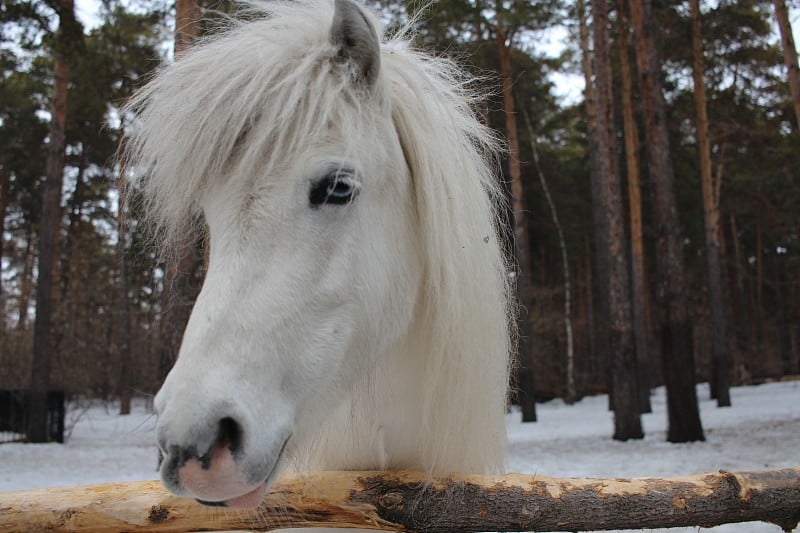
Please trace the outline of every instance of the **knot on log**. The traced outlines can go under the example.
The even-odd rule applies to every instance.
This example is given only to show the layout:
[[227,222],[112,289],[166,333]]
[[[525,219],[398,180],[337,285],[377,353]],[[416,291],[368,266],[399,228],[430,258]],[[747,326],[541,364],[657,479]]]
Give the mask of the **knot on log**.
[[150,509],[148,517],[148,521],[154,524],[158,524],[166,521],[169,517],[169,510],[162,505],[153,505]]
[[377,502],[379,507],[387,509],[397,509],[402,507],[404,501],[403,494],[396,492],[392,492],[378,497]]

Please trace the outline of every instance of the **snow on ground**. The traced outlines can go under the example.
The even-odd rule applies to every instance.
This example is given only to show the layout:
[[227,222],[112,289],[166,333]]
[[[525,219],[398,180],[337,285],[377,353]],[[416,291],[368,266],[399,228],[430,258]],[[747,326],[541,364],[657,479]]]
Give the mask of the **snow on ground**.
[[[590,397],[570,407],[558,399],[536,407],[538,420],[535,424],[520,424],[521,415],[516,411],[507,417],[510,446],[509,471],[557,477],[667,477],[725,470],[740,471],[796,466],[800,465],[800,381],[731,388],[732,408],[719,408],[709,398],[707,383],[697,387],[706,441],[686,444],[666,443],[666,399],[663,387],[657,389],[651,399],[653,413],[642,416],[646,439],[618,443],[610,438],[613,432],[613,414],[607,410],[607,395]],[[719,533],[778,533],[782,530],[777,526],[759,523],[725,525],[715,528],[680,528],[649,531],[680,532],[701,531]]]
[[73,403],[68,406],[65,423],[67,435],[72,431],[65,444],[34,444],[12,443],[0,444],[0,491],[22,490],[32,488],[93,484],[115,481],[156,480],[157,452],[155,445],[154,432],[156,417],[147,410],[144,400],[138,399],[134,402],[132,415],[118,416],[119,405],[82,401],[77,405]]
[[667,423],[664,388],[658,389],[651,399],[653,413],[642,416],[646,439],[623,442],[612,441],[613,414],[607,410],[607,395],[586,398],[574,406],[567,406],[559,399],[537,407],[538,421],[534,424],[521,424],[519,412],[508,416],[510,448],[509,471],[531,472],[555,476],[636,477],[685,475],[720,470],[749,470],[800,465],[800,381],[731,388],[732,408],[717,408],[715,401],[710,400],[706,383],[697,387],[706,442],[675,444],[666,442],[666,427]]
[[[646,439],[638,441],[616,442],[611,439],[613,419],[607,408],[607,396],[588,397],[570,407],[559,400],[537,405],[538,423],[522,425],[518,411],[507,416],[510,445],[509,471],[560,477],[633,477],[685,475],[720,470],[749,470],[800,465],[800,382],[794,381],[731,389],[733,408],[718,409],[709,398],[706,384],[698,387],[706,441],[688,444],[670,444],[665,441],[666,418],[664,389],[658,389],[652,397],[653,413],[643,416]],[[0,444],[0,491],[106,482],[156,479],[156,453],[153,434],[156,418],[148,411],[144,399],[134,403],[133,415],[116,416],[117,406],[97,403],[72,406],[67,416],[67,426],[73,429],[67,444]],[[780,527],[764,524],[749,523],[729,525],[708,530],[695,528],[662,530],[671,532],[780,533]]]

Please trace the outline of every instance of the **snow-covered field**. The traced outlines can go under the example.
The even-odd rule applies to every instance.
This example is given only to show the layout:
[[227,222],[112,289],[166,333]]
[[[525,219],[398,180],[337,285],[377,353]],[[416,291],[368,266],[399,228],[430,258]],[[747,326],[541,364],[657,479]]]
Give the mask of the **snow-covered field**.
[[[570,407],[558,400],[536,406],[539,420],[536,424],[521,424],[519,412],[510,414],[507,419],[510,442],[509,471],[564,477],[674,476],[720,470],[749,470],[800,465],[800,381],[731,389],[733,408],[718,409],[708,398],[707,385],[698,386],[706,442],[678,445],[665,442],[665,398],[663,389],[658,389],[653,396],[653,413],[644,416],[645,440],[622,443],[611,440],[613,420],[605,396],[589,397]],[[72,430],[71,437],[65,445],[0,444],[0,491],[120,481],[157,479],[153,431],[156,418],[147,411],[144,399],[135,403],[133,414],[123,417],[116,415],[117,407],[98,404],[69,410],[67,424]],[[707,531],[732,533],[781,532],[777,526],[750,523],[724,526]],[[667,531],[698,531],[693,529]]]

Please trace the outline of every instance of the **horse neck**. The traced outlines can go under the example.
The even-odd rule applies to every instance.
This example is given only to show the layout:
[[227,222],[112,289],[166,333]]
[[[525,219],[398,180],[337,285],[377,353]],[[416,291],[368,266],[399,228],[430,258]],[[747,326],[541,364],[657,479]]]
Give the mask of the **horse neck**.
[[486,368],[466,364],[455,354],[439,378],[431,368],[431,334],[419,318],[406,338],[382,357],[374,369],[366,373],[346,392],[334,414],[322,423],[313,449],[299,454],[303,469],[318,470],[338,470],[405,469],[432,472],[463,472],[486,473],[501,470],[505,451],[505,430],[502,412],[485,415],[503,394],[502,392],[473,390],[471,394],[463,394],[463,389],[449,390],[448,383],[459,383],[470,372],[486,372]]

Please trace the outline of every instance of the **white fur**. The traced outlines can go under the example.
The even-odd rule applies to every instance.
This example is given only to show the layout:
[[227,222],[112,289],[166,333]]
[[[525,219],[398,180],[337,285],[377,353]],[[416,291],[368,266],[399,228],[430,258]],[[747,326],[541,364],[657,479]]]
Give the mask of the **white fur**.
[[[210,261],[206,281],[192,314],[178,361],[157,398],[160,433],[194,434],[209,412],[230,407],[244,427],[248,467],[275,455],[284,438],[291,433],[284,464],[301,469],[421,469],[431,472],[501,472],[505,449],[504,415],[509,364],[509,312],[507,278],[493,205],[500,196],[494,175],[497,140],[474,116],[468,78],[453,63],[414,52],[402,38],[382,43],[380,75],[370,91],[353,83],[345,67],[330,60],[335,51],[328,39],[333,7],[322,0],[250,6],[260,20],[239,23],[165,67],[133,100],[126,111],[137,115],[127,139],[126,156],[159,237],[169,246],[202,211],[210,232]],[[308,184],[330,163],[356,168],[363,189],[351,206],[308,207]]]

